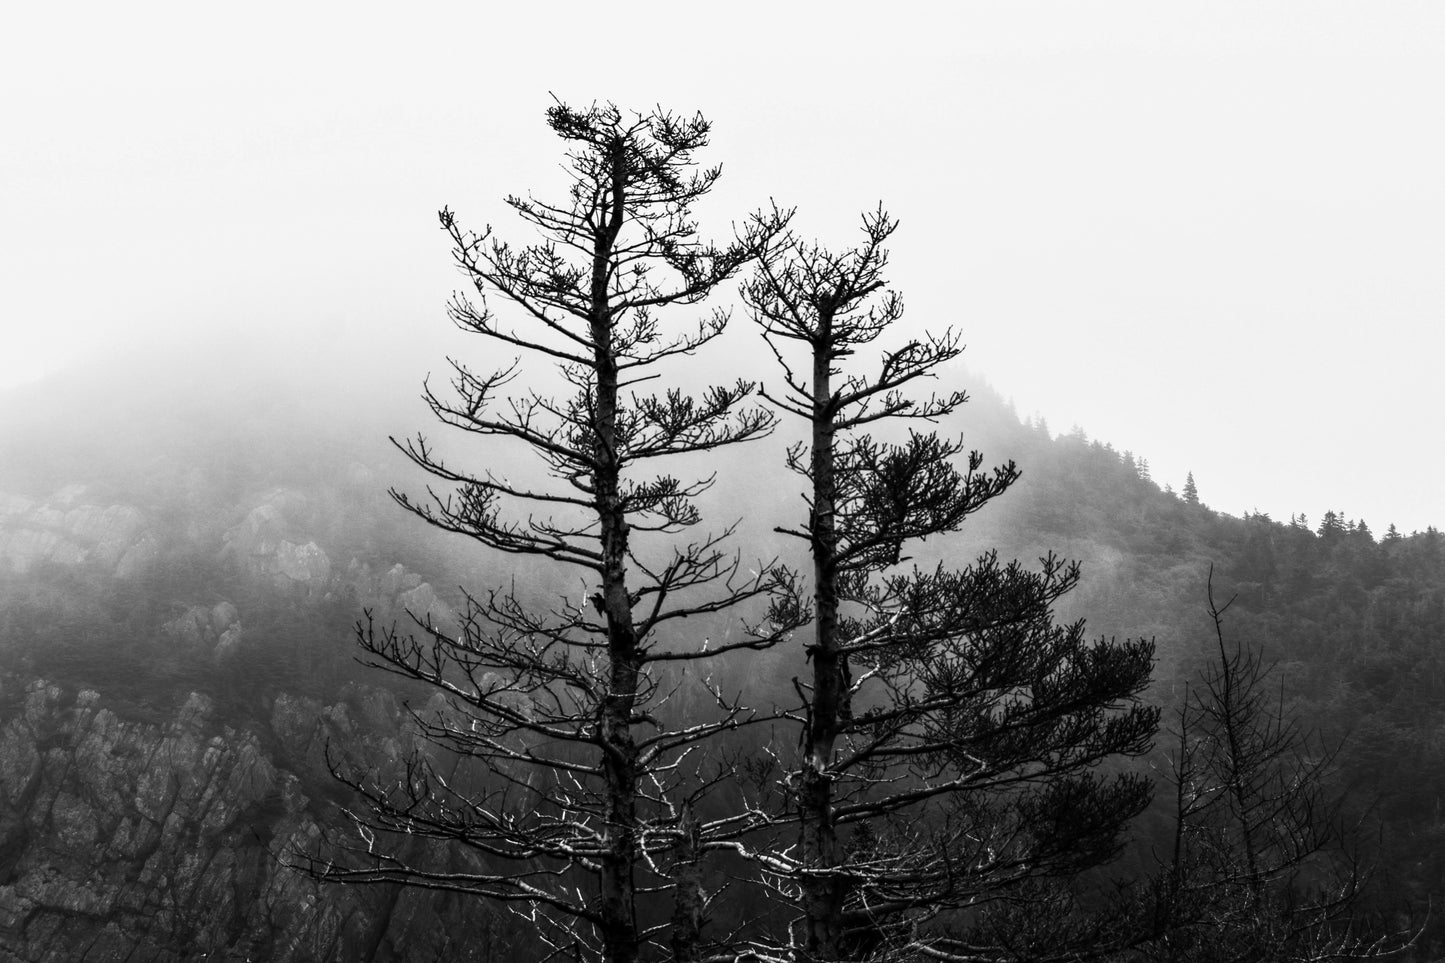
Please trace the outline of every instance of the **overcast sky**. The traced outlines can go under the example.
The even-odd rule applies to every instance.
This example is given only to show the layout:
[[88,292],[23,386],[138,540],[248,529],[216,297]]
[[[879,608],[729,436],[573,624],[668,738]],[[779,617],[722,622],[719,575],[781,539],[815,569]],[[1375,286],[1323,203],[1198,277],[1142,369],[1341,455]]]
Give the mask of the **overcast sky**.
[[219,346],[239,337],[283,354],[304,329],[319,366],[361,356],[408,358],[447,327],[441,307],[456,281],[434,211],[447,203],[468,223],[513,231],[499,198],[559,184],[558,145],[541,123],[550,98],[703,111],[716,125],[711,158],[725,164],[724,184],[700,213],[718,232],[769,197],[799,209],[798,228],[835,244],[849,243],[859,212],[882,200],[902,222],[893,260],[912,323],[963,331],[971,367],[1058,432],[1073,426],[1150,458],[1156,479],[1179,485],[1192,469],[1204,500],[1221,511],[1320,514],[1328,508],[1407,530],[1445,522],[1445,451],[1437,424],[1445,402],[1445,3],[1148,3],[838,4],[355,4],[28,4],[6,13],[0,57],[0,385],[14,385],[123,342],[188,345],[197,366],[227,363]]

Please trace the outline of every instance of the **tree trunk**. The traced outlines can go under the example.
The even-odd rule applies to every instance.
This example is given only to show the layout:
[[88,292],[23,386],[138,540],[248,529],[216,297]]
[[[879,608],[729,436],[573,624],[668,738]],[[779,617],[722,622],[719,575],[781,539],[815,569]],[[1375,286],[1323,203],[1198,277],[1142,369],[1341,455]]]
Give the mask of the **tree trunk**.
[[836,502],[830,348],[833,318],[823,311],[814,345],[811,473],[813,485],[813,513],[810,525],[814,566],[815,638],[811,654],[813,667],[811,709],[805,747],[805,757],[798,787],[804,871],[801,881],[806,929],[805,958],[813,962],[839,959],[845,880],[836,872],[840,861],[834,827],[831,764],[845,698],[844,661],[837,633],[838,620]]
[[685,805],[680,822],[682,834],[673,869],[673,881],[675,889],[675,903],[672,924],[671,946],[675,963],[699,963],[702,959],[702,928],[705,921],[705,892],[702,884],[701,851],[699,844],[699,827],[690,807]]
[[617,433],[618,401],[618,368],[611,341],[613,321],[608,296],[608,269],[612,251],[623,222],[626,155],[619,140],[612,152],[612,207],[608,223],[596,234],[591,291],[593,314],[591,324],[596,374],[594,491],[602,553],[602,605],[607,625],[608,679],[598,724],[605,798],[600,887],[601,935],[606,963],[632,963],[637,959],[639,943],[634,872],[637,846],[637,813],[638,752],[631,730],[639,679],[638,645],[626,582],[626,567],[629,527],[620,495],[620,462]]

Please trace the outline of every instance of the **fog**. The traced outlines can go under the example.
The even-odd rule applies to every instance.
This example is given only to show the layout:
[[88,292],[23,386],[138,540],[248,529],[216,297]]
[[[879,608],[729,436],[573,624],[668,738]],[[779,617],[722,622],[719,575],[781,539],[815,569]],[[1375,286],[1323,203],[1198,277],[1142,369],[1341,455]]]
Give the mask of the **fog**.
[[[902,225],[891,241],[890,280],[908,306],[890,341],[952,329],[969,348],[922,391],[969,389],[974,401],[930,427],[982,450],[982,472],[1016,458],[1024,476],[955,531],[909,541],[885,575],[938,572],[940,609],[968,613],[924,648],[869,631],[850,655],[827,650],[827,617],[791,624],[787,592],[720,604],[771,560],[811,572],[805,540],[785,536],[813,513],[783,454],[805,426],[785,416],[769,439],[630,467],[702,480],[696,529],[630,533],[629,607],[707,597],[686,617],[646,624],[648,657],[707,651],[716,659],[655,663],[657,684],[621,728],[716,718],[732,695],[759,710],[696,757],[719,781],[689,797],[720,812],[756,789],[792,811],[816,719],[828,711],[876,744],[850,756],[870,767],[896,715],[869,709],[947,683],[917,702],[1091,768],[1098,725],[1027,721],[1035,706],[1091,716],[1133,701],[1210,712],[1216,654],[1270,664],[1268,724],[1318,736],[1335,784],[1369,789],[1361,852],[1389,872],[1351,913],[1352,936],[1389,919],[1416,936],[1419,960],[1445,955],[1445,929],[1429,913],[1445,875],[1440,799],[1445,796],[1445,547],[1435,526],[1445,520],[1445,449],[1437,442],[1445,281],[1445,7],[1421,3],[1022,3],[907,5],[437,4],[420,11],[333,4],[37,6],[9,14],[0,44],[0,837],[0,914],[18,923],[0,941],[26,961],[126,953],[133,959],[531,959],[537,926],[431,890],[317,886],[275,856],[321,860],[318,838],[356,839],[334,804],[358,804],[334,775],[419,794],[417,758],[458,788],[463,818],[520,805],[558,827],[593,819],[565,797],[589,778],[569,762],[524,782],[458,744],[430,741],[418,726],[463,724],[469,678],[486,720],[572,702],[584,709],[501,752],[513,760],[566,743],[605,745],[617,691],[599,684],[589,604],[617,625],[588,570],[425,525],[388,496],[448,499],[454,488],[413,465],[389,440],[424,434],[457,471],[540,489],[544,460],[517,439],[475,437],[439,426],[422,397],[425,380],[445,397],[451,357],[485,375],[518,352],[452,327],[445,306],[462,285],[436,211],[521,246],[533,240],[504,199],[556,199],[569,183],[543,111],[556,102],[705,113],[723,180],[696,210],[703,234],[722,239],[759,207],[797,208],[792,229],[836,249],[858,242],[861,213],[884,206]],[[1096,806],[1070,789],[1039,810],[1024,787],[1053,763],[976,747],[972,736],[917,755],[967,761],[952,788],[1018,784],[997,798],[932,810],[963,850],[934,849],[925,793],[872,844],[868,809],[850,810],[848,848],[872,865],[888,850],[945,854],[938,866],[1052,872],[1049,861],[994,853],[992,832],[1104,853],[1103,835],[1050,821],[1059,805],[1097,822]],[[1160,806],[1135,820],[1120,860],[1077,891],[1117,878],[1163,894],[1155,858],[1190,836],[1211,850],[1168,868],[1170,901],[1220,869],[1223,911],[1297,906],[1214,839],[1162,817],[1198,786],[1244,785],[1177,762],[1209,731],[1170,714],[1147,759]],[[716,305],[733,305],[731,329],[639,391],[780,377],[732,286],[705,305],[667,309],[659,320],[687,331]],[[709,873],[739,880],[708,923],[713,932],[783,931],[785,910],[715,852]],[[686,542],[727,531],[718,579],[640,592]],[[1299,791],[1313,741],[1275,758],[1291,783],[1268,812],[1325,813]],[[487,844],[426,849],[449,873],[492,872]],[[561,393],[556,373],[534,353],[510,387]],[[1280,879],[1347,893],[1317,864],[1287,864]],[[730,647],[762,625],[779,626],[778,644],[757,653]],[[572,508],[503,496],[505,518]],[[1145,726],[1100,756],[1145,753]],[[887,897],[927,916],[956,904]],[[890,580],[878,612],[886,615],[909,583]],[[1202,603],[1233,598],[1224,629]],[[880,767],[859,786],[906,785]],[[646,915],[672,901],[648,882]],[[618,838],[610,799],[597,838]],[[991,919],[987,895],[958,918]],[[919,425],[871,424],[886,439]],[[1184,864],[1206,872],[1179,890]]]
[[[519,237],[501,200],[508,193],[550,194],[562,183],[558,146],[541,121],[551,99],[702,111],[715,123],[710,160],[726,165],[720,188],[698,212],[714,235],[770,199],[799,209],[796,227],[833,245],[849,244],[860,212],[882,201],[901,221],[892,264],[913,325],[961,330],[972,370],[1058,432],[1073,426],[1149,458],[1156,479],[1179,487],[1192,470],[1204,501],[1223,512],[1341,512],[1410,531],[1445,519],[1436,429],[1445,256],[1445,9],[1418,4],[1018,4],[961,6],[939,14],[834,4],[825,17],[772,5],[733,5],[713,23],[669,5],[631,6],[627,20],[580,5],[541,14],[464,4],[405,14],[259,4],[238,17],[174,4],[72,11],[36,5],[13,16],[0,50],[5,146],[0,152],[0,405],[55,414],[55,435],[100,412],[74,411],[47,394],[45,375],[85,364],[87,384],[112,412],[149,391],[180,407],[201,405],[218,426],[262,412],[280,426],[297,413],[265,408],[266,384],[308,384],[309,416],[366,411],[357,446],[427,426],[418,383],[453,351],[485,367],[486,348],[449,330],[442,308],[457,280],[434,211],[449,204],[466,224]],[[132,440],[121,423],[106,437],[119,448]],[[726,350],[750,351],[741,333]]]

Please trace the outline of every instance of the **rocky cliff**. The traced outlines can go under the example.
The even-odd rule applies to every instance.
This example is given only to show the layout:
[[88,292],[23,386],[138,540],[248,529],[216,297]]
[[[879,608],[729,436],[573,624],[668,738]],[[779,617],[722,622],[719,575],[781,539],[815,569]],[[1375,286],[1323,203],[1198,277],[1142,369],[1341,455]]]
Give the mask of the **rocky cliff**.
[[384,621],[406,619],[408,610],[438,620],[454,618],[451,606],[420,576],[379,556],[357,557],[338,547],[315,496],[282,489],[261,492],[223,516],[203,513],[157,522],[155,510],[100,500],[75,485],[43,497],[0,496],[0,961],[224,961],[487,960],[504,951],[503,926],[484,908],[450,897],[389,887],[322,887],[287,866],[296,854],[321,852],[323,833],[348,831],[336,805],[348,798],[327,772],[326,753],[382,768],[411,751],[408,716],[395,694],[335,667],[350,664],[349,623],[365,608]]
[[373,759],[395,758],[405,749],[396,734],[405,732],[395,701],[382,691],[355,689],[330,706],[281,694],[274,701],[270,727],[238,730],[218,719],[211,699],[192,693],[163,724],[143,723],[118,716],[95,690],[70,691],[50,682],[0,677],[0,897],[0,959],[42,963],[137,960],[305,961],[487,959],[487,921],[456,902],[398,889],[321,887],[287,866],[297,853],[319,852],[323,825],[340,826],[329,803],[315,798],[322,748],[327,741]]
[[65,566],[92,563],[102,566],[117,578],[128,579],[138,576],[158,558],[160,541],[148,531],[143,514],[130,504],[100,505],[85,502],[85,488],[74,484],[41,501],[0,492],[0,570],[24,574],[45,561]]

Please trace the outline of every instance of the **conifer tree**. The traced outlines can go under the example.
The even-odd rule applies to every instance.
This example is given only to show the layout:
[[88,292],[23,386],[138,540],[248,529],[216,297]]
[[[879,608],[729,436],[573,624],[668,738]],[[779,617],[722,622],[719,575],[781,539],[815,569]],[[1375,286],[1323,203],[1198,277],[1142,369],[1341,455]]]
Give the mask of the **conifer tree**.
[[1049,555],[1035,571],[987,553],[965,568],[904,569],[907,545],[954,531],[1020,477],[1013,463],[983,471],[983,455],[929,431],[879,441],[865,429],[890,430],[889,422],[944,418],[967,400],[960,390],[917,400],[908,394],[918,381],[935,377],[962,349],[956,334],[922,335],[881,351],[870,372],[856,358],[895,330],[904,306],[883,277],[895,222],[880,209],[863,218],[863,243],[838,253],[790,238],[763,257],[743,294],[779,364],[781,387],[763,389],[764,398],[803,426],[806,438],[788,451],[787,465],[805,481],[806,521],[778,529],[805,544],[812,560],[813,637],[807,647],[808,676],[795,681],[800,702],[785,715],[799,726],[798,755],[784,762],[783,792],[763,820],[776,835],[747,851],[796,909],[794,927],[772,945],[776,955],[803,961],[847,960],[920,952],[961,959],[969,936],[928,929],[928,920],[1023,892],[1030,880],[1067,874],[1109,858],[1122,827],[1148,800],[1147,783],[1132,776],[1104,780],[1091,771],[1103,758],[1142,752],[1149,745],[1158,714],[1134,701],[1150,677],[1152,644],[1085,641],[1083,624],[1055,625],[1051,606],[1078,583],[1079,568]]
[[[747,577],[719,534],[683,538],[700,520],[694,500],[710,482],[682,480],[649,467],[660,458],[711,451],[760,437],[773,427],[774,415],[747,404],[754,386],[741,380],[688,394],[679,389],[643,393],[666,361],[691,355],[723,331],[729,312],[720,308],[668,331],[669,308],[699,305],[722,282],[760,255],[786,219],[776,213],[755,215],[730,244],[701,241],[690,209],[718,180],[720,168],[697,168],[694,156],[708,143],[708,121],[659,111],[632,116],[611,105],[575,110],[559,103],[547,111],[547,124],[568,145],[569,194],[557,202],[510,196],[506,203],[542,240],[520,247],[462,228],[450,209],[439,214],[457,263],[478,297],[456,296],[448,312],[455,323],[501,350],[550,365],[569,396],[550,397],[537,387],[547,381],[520,360],[480,373],[454,360],[450,394],[426,387],[425,400],[441,424],[496,445],[486,471],[467,470],[442,457],[423,435],[399,445],[409,458],[446,487],[420,498],[393,491],[398,503],[430,524],[493,550],[558,566],[583,582],[583,591],[539,607],[506,587],[470,595],[459,627],[439,625],[420,612],[414,632],[365,625],[359,641],[373,665],[432,686],[445,697],[445,708],[415,717],[436,752],[411,759],[400,779],[338,772],[368,803],[354,815],[360,840],[309,865],[322,878],[347,882],[396,882],[475,895],[525,909],[538,940],[570,959],[628,963],[639,958],[698,957],[704,899],[698,888],[696,839],[708,832],[689,805],[698,793],[680,762],[690,748],[739,723],[744,711],[717,691],[712,714],[668,723],[658,667],[769,646],[791,628],[784,573],[769,569]],[[684,619],[723,611],[749,598],[782,600],[768,617],[723,645],[668,633]],[[436,863],[434,851],[406,844],[408,836],[439,840],[481,860],[467,872]],[[501,466],[520,470],[519,452],[545,470],[544,482],[508,477]],[[670,891],[674,896],[673,922],[650,907]],[[513,317],[493,313],[489,299],[510,304]]]
[[1331,510],[1327,510],[1324,514],[1320,525],[1316,533],[1320,537],[1328,539],[1342,535],[1346,533],[1345,521],[1343,516]]
[[1187,504],[1194,505],[1199,505],[1199,496],[1196,484],[1192,472],[1188,472],[1182,493],[1182,497]]

